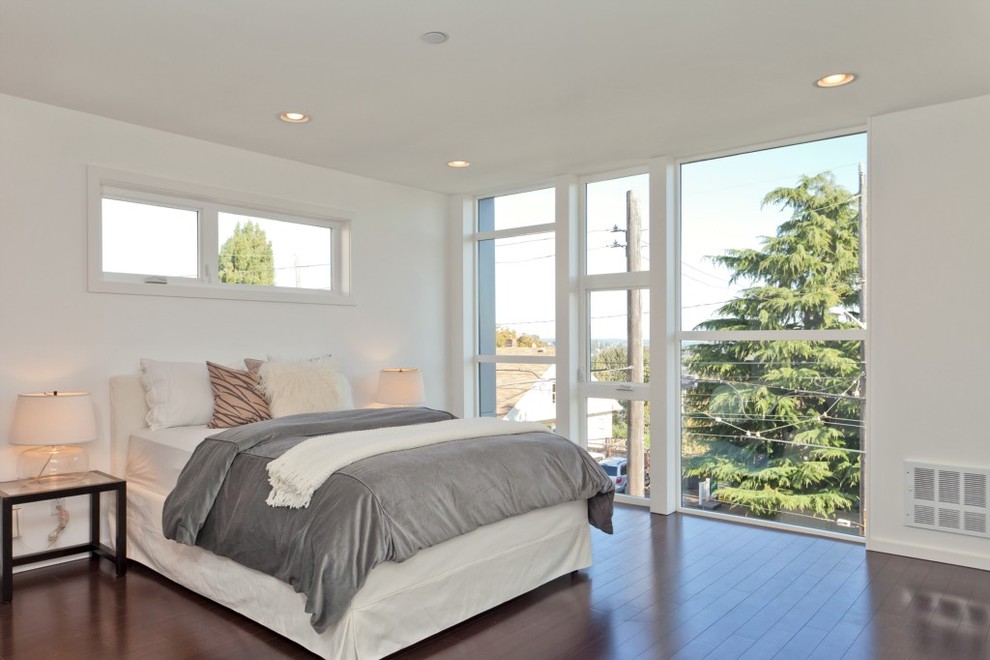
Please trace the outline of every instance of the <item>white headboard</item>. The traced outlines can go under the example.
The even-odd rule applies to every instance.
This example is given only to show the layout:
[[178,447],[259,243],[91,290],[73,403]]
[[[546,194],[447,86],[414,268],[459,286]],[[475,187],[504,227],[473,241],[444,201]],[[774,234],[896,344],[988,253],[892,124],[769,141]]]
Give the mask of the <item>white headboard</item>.
[[111,431],[111,469],[114,476],[125,477],[128,441],[132,433],[147,427],[146,417],[149,410],[144,389],[139,374],[114,376],[110,377]]

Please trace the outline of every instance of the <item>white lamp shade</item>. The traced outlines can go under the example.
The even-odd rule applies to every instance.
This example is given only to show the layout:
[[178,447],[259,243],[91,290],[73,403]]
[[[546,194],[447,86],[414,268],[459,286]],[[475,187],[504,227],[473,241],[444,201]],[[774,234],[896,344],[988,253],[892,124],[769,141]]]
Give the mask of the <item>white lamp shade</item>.
[[425,391],[421,369],[394,368],[392,369],[382,369],[379,376],[378,391],[378,400],[382,403],[396,405],[409,405],[421,403],[425,400]]
[[84,443],[97,439],[96,421],[92,401],[88,392],[47,392],[18,395],[9,442],[16,445],[60,445]]

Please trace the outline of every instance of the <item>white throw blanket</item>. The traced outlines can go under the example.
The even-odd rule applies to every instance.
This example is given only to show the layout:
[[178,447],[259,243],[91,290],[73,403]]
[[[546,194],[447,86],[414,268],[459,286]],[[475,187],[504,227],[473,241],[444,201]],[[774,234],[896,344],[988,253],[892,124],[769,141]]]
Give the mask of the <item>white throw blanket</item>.
[[491,418],[471,418],[316,436],[300,443],[269,463],[267,469],[272,490],[265,503],[275,507],[303,508],[308,506],[314,492],[337,470],[365,458],[380,454],[451,441],[498,435],[511,435],[548,430],[545,425],[535,422],[514,422]]

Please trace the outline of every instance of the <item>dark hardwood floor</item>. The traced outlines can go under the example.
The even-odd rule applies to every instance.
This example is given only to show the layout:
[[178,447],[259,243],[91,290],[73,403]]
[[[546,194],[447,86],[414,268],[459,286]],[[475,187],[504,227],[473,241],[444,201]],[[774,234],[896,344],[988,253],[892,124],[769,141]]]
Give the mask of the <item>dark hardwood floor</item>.
[[[395,660],[431,658],[485,660],[489,658],[538,659],[712,658],[897,658],[990,658],[990,572],[869,552],[859,545],[682,515],[655,516],[640,508],[618,505],[615,536],[593,531],[595,565],[589,570],[557,580],[389,658]],[[312,658],[303,648],[132,563],[126,578],[115,578],[109,561],[81,560],[15,575],[13,603],[0,606],[0,658],[7,660],[110,658],[172,659],[185,658]]]

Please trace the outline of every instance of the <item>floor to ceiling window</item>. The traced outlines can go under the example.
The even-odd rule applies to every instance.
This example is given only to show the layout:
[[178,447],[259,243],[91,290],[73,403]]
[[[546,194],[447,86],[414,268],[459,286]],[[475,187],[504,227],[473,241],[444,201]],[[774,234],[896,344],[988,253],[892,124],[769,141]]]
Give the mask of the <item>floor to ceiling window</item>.
[[473,271],[476,323],[472,326],[470,384],[475,414],[544,422],[588,449],[615,481],[620,500],[648,505],[659,514],[680,511],[729,516],[850,536],[864,535],[865,513],[862,478],[866,447],[867,316],[865,134],[855,134],[709,159],[655,159],[643,170],[580,179],[563,175],[552,188],[474,199],[473,218],[463,217]]
[[584,189],[584,274],[581,279],[581,308],[585,331],[584,377],[580,390],[585,419],[583,439],[588,449],[615,481],[617,493],[644,499],[650,495],[650,418],[649,393],[650,359],[649,248],[650,242],[649,177],[646,173],[586,182]]
[[680,168],[680,328],[677,337],[680,353],[681,507],[862,536],[864,528],[862,485],[866,396],[865,182],[866,138],[860,134],[682,164]]
[[477,199],[477,231],[474,236],[477,253],[477,289],[478,329],[477,346],[478,410],[481,415],[521,421],[539,421],[555,429],[556,420],[555,261],[555,190],[549,188],[529,192]]

